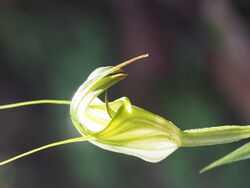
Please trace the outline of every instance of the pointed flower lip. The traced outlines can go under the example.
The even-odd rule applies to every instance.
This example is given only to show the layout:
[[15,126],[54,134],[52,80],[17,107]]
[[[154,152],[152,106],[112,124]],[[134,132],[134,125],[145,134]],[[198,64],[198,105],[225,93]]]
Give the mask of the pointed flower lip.
[[[92,72],[88,78],[79,88],[73,97],[71,105],[71,118],[73,123],[82,136],[91,135],[93,139],[89,140],[92,143],[104,149],[138,157],[149,162],[157,162],[163,159],[172,153],[181,145],[180,136],[180,130],[172,123],[152,113],[135,106],[131,104],[128,98],[123,97],[111,102],[106,103],[99,99],[98,96],[112,86],[125,78],[128,75],[121,69],[135,60],[147,57],[147,54],[146,54],[120,64],[114,67],[101,67]],[[111,117],[107,108],[107,104],[114,114]]]

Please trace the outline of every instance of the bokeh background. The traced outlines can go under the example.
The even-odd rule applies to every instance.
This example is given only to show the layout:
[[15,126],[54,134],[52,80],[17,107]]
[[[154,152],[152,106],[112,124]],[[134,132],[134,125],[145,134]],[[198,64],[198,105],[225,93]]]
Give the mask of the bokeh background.
[[[221,0],[187,0],[183,1],[163,0],[122,0],[56,1],[0,0],[0,104],[39,99],[70,99],[78,87],[96,67],[114,65],[140,54],[149,53],[150,57],[139,63],[128,66],[125,70],[130,73],[127,79],[110,90],[110,98],[114,99],[123,96],[128,96],[134,104],[156,113],[173,122],[182,129],[206,127],[231,124],[243,125],[250,124],[250,41],[249,37],[250,1],[244,0],[233,1]],[[228,153],[247,141],[242,141],[237,143],[199,148],[182,148],[160,163],[154,164],[148,163],[136,158],[106,151],[88,143],[77,143],[43,151],[0,168],[0,188],[7,188],[56,188],[84,188],[142,188],[152,187],[159,188],[199,188],[218,187],[222,188],[249,187],[250,183],[249,174],[250,162],[246,161],[221,167],[203,174],[197,173],[201,168],[216,159]],[[12,156],[48,143],[74,137],[79,135],[70,122],[68,106],[41,105],[37,106],[0,111],[0,161]]]

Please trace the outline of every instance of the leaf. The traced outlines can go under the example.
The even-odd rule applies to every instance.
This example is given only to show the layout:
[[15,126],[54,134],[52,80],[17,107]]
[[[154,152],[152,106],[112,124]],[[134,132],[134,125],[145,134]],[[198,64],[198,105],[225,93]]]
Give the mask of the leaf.
[[216,161],[207,166],[200,171],[200,173],[202,173],[206,171],[210,170],[216,167],[230,163],[236,162],[242,160],[249,159],[250,157],[250,142],[246,144],[232,152]]

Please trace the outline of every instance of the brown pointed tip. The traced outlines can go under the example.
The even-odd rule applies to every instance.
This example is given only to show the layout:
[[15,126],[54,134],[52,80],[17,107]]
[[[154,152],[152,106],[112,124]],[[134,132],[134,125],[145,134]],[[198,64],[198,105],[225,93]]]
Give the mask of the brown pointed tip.
[[149,56],[149,54],[145,54],[138,56],[124,62],[116,66],[115,69],[119,69],[123,67],[128,65],[129,64],[130,64],[140,59],[145,58]]

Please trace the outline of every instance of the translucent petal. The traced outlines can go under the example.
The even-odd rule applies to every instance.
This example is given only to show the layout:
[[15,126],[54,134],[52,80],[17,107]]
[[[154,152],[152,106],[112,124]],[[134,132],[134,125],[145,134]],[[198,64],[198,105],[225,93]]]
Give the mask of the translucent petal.
[[150,162],[157,162],[165,158],[173,152],[180,146],[179,133],[179,129],[174,126],[171,122],[167,121],[160,117],[156,115],[134,106],[132,106],[127,98],[123,98],[123,104],[117,112],[115,116],[104,130],[96,134],[95,133],[96,140],[92,140],[91,142],[96,145],[104,149],[129,155],[135,156]]

